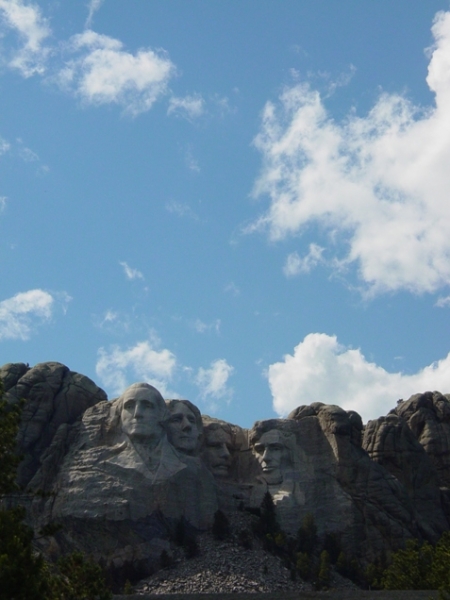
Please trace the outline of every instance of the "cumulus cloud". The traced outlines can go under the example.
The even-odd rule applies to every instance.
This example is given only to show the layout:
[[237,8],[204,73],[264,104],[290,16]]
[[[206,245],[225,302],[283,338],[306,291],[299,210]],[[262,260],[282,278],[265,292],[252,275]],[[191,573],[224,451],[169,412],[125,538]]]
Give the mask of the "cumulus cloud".
[[131,280],[138,279],[144,280],[144,277],[142,273],[137,269],[131,267],[124,261],[120,261],[119,264],[123,267],[125,275],[126,275],[127,279]]
[[230,402],[234,391],[228,385],[228,380],[235,369],[224,359],[219,359],[214,361],[210,364],[210,368],[199,368],[195,378],[195,382],[199,388],[200,392],[200,397],[208,405],[211,410],[217,410],[219,405],[219,401],[223,401]]
[[45,70],[45,64],[50,51],[44,44],[45,40],[51,33],[47,20],[42,16],[41,11],[38,5],[31,3],[27,4],[20,0],[0,0],[0,15],[2,24],[8,29],[16,33],[20,40],[20,46],[13,54],[8,61],[9,66],[19,70],[24,77],[29,77],[36,74],[43,74]]
[[115,344],[108,349],[100,348],[98,352],[98,359],[96,365],[96,372],[105,387],[115,394],[120,394],[129,385],[138,380],[144,381],[153,385],[159,389],[163,395],[170,395],[167,385],[173,374],[177,364],[176,356],[169,349],[158,349],[158,340],[151,339],[142,341],[133,346],[123,349]]
[[67,49],[78,56],[67,62],[59,74],[58,81],[63,88],[72,91],[86,104],[100,105],[112,103],[123,106],[125,111],[133,116],[148,110],[158,98],[167,92],[168,83],[176,69],[163,50],[139,49],[135,55],[126,51],[121,41],[108,36],[99,34],[91,30],[87,30],[82,33],[72,36]]
[[422,111],[401,95],[383,93],[367,116],[359,117],[353,111],[339,123],[334,121],[325,108],[319,93],[305,84],[294,85],[283,92],[278,103],[268,102],[263,111],[261,130],[253,142],[263,157],[263,166],[252,193],[257,197],[269,196],[270,208],[247,231],[264,230],[273,241],[301,233],[310,225],[318,225],[330,234],[328,249],[335,259],[329,263],[340,269],[354,265],[367,293],[373,294],[404,289],[414,293],[432,292],[450,283],[450,205],[448,201],[450,152],[450,12],[441,12],[436,15],[432,29],[435,42],[430,54],[427,82],[435,97],[435,105]]
[[308,273],[321,262],[323,262],[322,256],[324,249],[316,244],[310,244],[308,254],[301,258],[298,253],[294,252],[288,255],[286,262],[283,268],[283,271],[287,278],[303,273]]
[[35,289],[25,292],[21,292],[10,298],[0,302],[0,340],[9,339],[13,339],[28,340],[36,326],[49,321],[53,314],[56,302],[60,301],[63,306],[64,311],[70,298],[66,293],[53,295],[41,289]]
[[169,100],[169,106],[167,112],[168,116],[172,114],[186,118],[190,120],[200,117],[204,112],[204,107],[205,103],[204,100],[200,94],[196,94],[192,95],[188,95],[184,97],[180,97],[172,96]]
[[450,392],[450,353],[445,358],[422,369],[414,374],[392,373],[366,359],[359,349],[349,349],[339,344],[336,337],[320,333],[310,333],[295,347],[294,353],[285,355],[282,361],[270,365],[267,371],[269,385],[272,393],[274,410],[282,417],[298,406],[318,402],[336,404],[347,410],[355,410],[366,420],[383,415],[393,408],[400,397],[404,399],[415,393],[438,390],[444,393]]

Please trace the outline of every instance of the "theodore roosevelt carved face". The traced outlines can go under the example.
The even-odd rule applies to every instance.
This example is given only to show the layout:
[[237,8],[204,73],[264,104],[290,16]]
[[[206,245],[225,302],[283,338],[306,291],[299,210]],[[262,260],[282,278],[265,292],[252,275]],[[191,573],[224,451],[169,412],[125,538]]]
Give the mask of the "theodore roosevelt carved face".
[[197,454],[203,429],[200,411],[190,402],[186,400],[171,400],[166,402],[170,415],[167,421],[166,426],[169,440],[177,450],[185,454],[192,455]]

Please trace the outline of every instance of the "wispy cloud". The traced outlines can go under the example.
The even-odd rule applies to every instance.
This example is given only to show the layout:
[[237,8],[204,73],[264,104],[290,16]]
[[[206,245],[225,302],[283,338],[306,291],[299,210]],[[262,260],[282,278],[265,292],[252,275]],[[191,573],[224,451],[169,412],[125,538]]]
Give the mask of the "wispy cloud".
[[401,95],[383,93],[368,115],[360,118],[352,111],[340,124],[330,117],[319,94],[304,83],[285,89],[278,103],[268,102],[264,109],[261,129],[254,143],[263,156],[263,168],[253,190],[255,196],[269,196],[271,207],[246,232],[264,230],[273,241],[301,233],[311,224],[320,224],[322,231],[330,232],[330,244],[327,249],[335,258],[328,263],[339,268],[354,265],[368,295],[404,289],[414,293],[433,292],[450,283],[450,205],[448,201],[450,152],[450,12],[439,12],[436,17],[432,29],[435,41],[428,70],[427,83],[435,95],[436,105],[423,112]]
[[228,386],[228,381],[234,370],[234,368],[224,359],[219,359],[212,362],[209,368],[199,368],[195,378],[195,382],[199,388],[201,400],[206,403],[210,410],[217,411],[221,402],[229,403],[233,395],[233,389]]
[[450,296],[446,296],[444,297],[439,297],[435,304],[435,306],[441,308],[450,307]]
[[323,262],[322,256],[324,249],[316,244],[310,244],[308,254],[301,258],[298,253],[294,252],[288,255],[286,262],[283,268],[283,271],[286,277],[292,277],[299,274],[307,274],[320,263]]
[[118,264],[122,266],[127,279],[131,280],[138,279],[144,280],[145,279],[143,274],[137,269],[131,267],[124,261],[120,261]]
[[195,172],[198,173],[201,171],[198,160],[194,157],[192,150],[188,148],[185,153],[185,162],[187,166],[190,170]]
[[268,380],[273,397],[274,410],[282,417],[298,406],[318,402],[337,404],[347,410],[355,410],[366,420],[386,414],[393,407],[400,396],[404,399],[415,393],[438,390],[444,393],[450,391],[450,354],[445,358],[422,369],[414,374],[392,373],[366,359],[359,349],[349,349],[339,344],[336,337],[320,333],[311,333],[305,337],[303,341],[295,347],[293,354],[286,354],[281,361],[270,365],[267,371]]
[[10,298],[0,302],[0,340],[9,339],[14,339],[27,340],[34,331],[37,326],[49,321],[52,317],[55,307],[58,302],[62,305],[64,312],[71,298],[65,293],[53,295],[41,289],[36,289],[25,292],[21,292]]
[[86,20],[85,25],[86,28],[90,28],[92,25],[94,15],[100,8],[104,1],[105,0],[90,0],[89,4],[88,5],[88,15]]
[[210,323],[206,323],[201,320],[197,318],[193,323],[194,329],[199,333],[204,333],[211,332],[220,333],[221,322],[220,318],[215,320]]
[[108,36],[99,34],[91,30],[87,30],[72,37],[67,47],[68,51],[77,56],[67,61],[65,67],[59,72],[58,81],[62,88],[72,92],[86,104],[99,105],[114,103],[122,106],[127,114],[135,116],[150,109],[156,100],[166,93],[169,80],[175,73],[175,67],[163,51],[154,51],[150,49],[139,49],[135,55],[126,51],[121,41]]
[[96,372],[105,387],[115,394],[120,394],[129,385],[137,380],[144,381],[153,385],[159,389],[163,395],[169,395],[168,384],[178,363],[175,356],[169,349],[159,349],[159,344],[157,340],[151,339],[142,341],[124,349],[117,345],[113,345],[107,349],[101,347],[98,352],[98,359],[96,365]]
[[51,33],[47,20],[42,16],[40,7],[36,4],[30,3],[26,4],[21,0],[0,0],[0,15],[2,24],[8,29],[16,33],[19,38],[19,46],[7,60],[10,67],[19,70],[24,77],[29,77],[36,74],[44,74],[46,63],[50,50],[44,43]]
[[239,296],[241,292],[238,286],[232,281],[225,285],[224,290],[226,293],[230,293],[234,296]]
[[169,100],[169,106],[167,112],[168,115],[174,114],[173,115],[182,117],[191,120],[198,118],[204,113],[205,107],[205,103],[203,97],[199,94],[195,94],[191,95],[188,95],[184,97],[180,97],[172,96]]
[[189,204],[175,201],[171,200],[166,203],[165,207],[167,211],[179,217],[187,217],[192,219],[198,222],[199,218],[198,215],[193,211]]

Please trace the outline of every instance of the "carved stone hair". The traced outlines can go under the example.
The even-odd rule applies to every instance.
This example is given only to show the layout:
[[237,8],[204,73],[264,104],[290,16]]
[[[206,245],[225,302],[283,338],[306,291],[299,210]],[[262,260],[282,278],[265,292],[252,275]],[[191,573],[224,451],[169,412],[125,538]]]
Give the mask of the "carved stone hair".
[[145,389],[150,391],[157,401],[158,415],[158,421],[162,426],[165,423],[170,415],[164,400],[160,392],[153,386],[142,381],[141,383],[134,383],[127,388],[120,397],[112,401],[111,408],[110,420],[107,427],[107,433],[114,433],[120,425],[121,419],[121,413],[123,408],[124,396],[130,389]]
[[170,399],[165,401],[166,405],[169,412],[168,418],[169,420],[171,415],[175,408],[176,404],[181,403],[188,407],[194,415],[196,423],[197,428],[200,434],[203,434],[203,423],[201,413],[197,406],[188,400],[184,399]]

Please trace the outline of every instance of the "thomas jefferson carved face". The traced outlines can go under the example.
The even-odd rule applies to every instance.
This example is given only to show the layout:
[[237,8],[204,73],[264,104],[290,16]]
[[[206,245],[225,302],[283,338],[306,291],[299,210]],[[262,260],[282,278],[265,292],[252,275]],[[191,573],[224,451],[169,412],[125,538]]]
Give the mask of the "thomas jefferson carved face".
[[170,442],[180,451],[187,454],[193,454],[197,448],[201,433],[198,428],[196,416],[190,408],[184,403],[180,401],[172,404],[169,409],[171,414],[167,423],[168,434]]
[[267,483],[272,484],[282,483],[283,479],[283,471],[287,464],[289,457],[289,451],[285,444],[282,434],[274,429],[263,434],[255,444],[253,448],[257,459],[262,468],[263,476]]
[[227,477],[232,463],[232,457],[231,452],[233,445],[232,436],[221,427],[216,429],[212,429],[205,428],[205,443],[202,454],[203,458],[209,469],[216,477]]
[[121,397],[122,403],[121,417],[122,429],[130,438],[141,442],[152,441],[156,444],[162,438],[164,431],[162,427],[161,422],[164,417],[166,409],[164,401],[159,392],[154,388],[146,384],[134,384],[127,389]]

